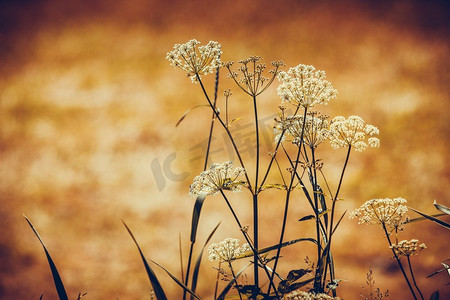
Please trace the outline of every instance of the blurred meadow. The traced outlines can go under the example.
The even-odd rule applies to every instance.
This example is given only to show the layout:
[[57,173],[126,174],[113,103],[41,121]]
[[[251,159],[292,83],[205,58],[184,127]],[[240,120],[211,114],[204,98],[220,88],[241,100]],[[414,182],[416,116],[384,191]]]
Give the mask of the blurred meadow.
[[[410,206],[427,213],[435,213],[433,201],[449,206],[450,169],[448,159],[450,128],[448,119],[450,88],[449,6],[446,1],[301,1],[289,0],[159,1],[155,0],[107,1],[5,0],[0,6],[0,299],[37,299],[44,292],[44,299],[57,299],[44,252],[21,214],[28,216],[39,231],[57,265],[70,297],[87,291],[86,299],[149,299],[150,286],[135,246],[120,220],[128,224],[148,257],[179,275],[178,235],[183,241],[183,253],[187,255],[193,199],[188,197],[189,185],[202,170],[211,110],[205,107],[196,108],[175,128],[177,122],[185,111],[199,104],[206,104],[198,84],[192,84],[183,72],[170,66],[165,57],[175,43],[183,43],[193,38],[206,43],[210,40],[221,42],[224,61],[241,59],[253,55],[262,56],[266,62],[283,59],[287,68],[303,62],[324,71],[339,93],[337,99],[321,110],[330,115],[358,115],[380,129],[381,148],[352,153],[338,204],[338,212],[351,211],[371,198],[406,197]],[[408,299],[405,284],[378,227],[361,225],[345,217],[334,241],[334,254],[338,278],[343,279],[337,291],[344,299],[358,299],[369,267],[373,267],[377,288],[390,291],[391,299]],[[432,278],[425,277],[441,267],[441,262],[449,257],[448,231],[433,223],[426,221],[410,224],[400,239],[417,238],[429,248],[412,258],[418,283],[427,296],[439,288],[443,299],[450,299],[449,277],[442,273]],[[231,115],[242,118],[235,127],[245,159],[254,162],[252,104],[221,71],[218,95],[226,88],[232,88]],[[201,245],[217,223],[223,221],[212,241],[220,241],[227,237],[241,238],[230,213],[220,197],[208,197],[200,219],[199,240]],[[268,191],[261,197],[261,247],[275,245],[280,230],[283,205],[278,192]],[[280,100],[275,91],[278,81],[260,98],[261,115],[267,127],[262,142],[262,164],[266,166],[274,135],[271,129]],[[287,239],[311,236],[313,227],[296,220],[309,213],[299,192],[289,213]],[[330,185],[336,187],[346,152],[324,145],[320,152]],[[304,266],[304,257],[314,255],[313,248],[296,245],[285,250],[280,265],[280,273]],[[205,255],[198,293],[209,300],[214,290],[215,273]],[[214,162],[233,160],[221,129],[216,127],[211,158]],[[242,194],[229,194],[238,213],[248,225],[251,221],[251,201]],[[170,299],[180,298],[180,290],[165,273],[154,267]],[[214,75],[205,76],[208,92],[213,93]],[[278,182],[275,174],[269,181]],[[219,106],[224,106],[220,95]]]

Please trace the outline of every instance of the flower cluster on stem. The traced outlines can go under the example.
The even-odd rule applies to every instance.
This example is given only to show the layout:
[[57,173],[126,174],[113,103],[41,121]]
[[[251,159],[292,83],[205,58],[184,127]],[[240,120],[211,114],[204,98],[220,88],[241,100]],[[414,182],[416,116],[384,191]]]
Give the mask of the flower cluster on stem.
[[199,46],[200,42],[194,39],[193,39],[183,44],[176,44],[173,51],[168,52],[166,57],[169,61],[171,65],[179,68],[187,72],[187,74],[195,84],[198,80],[197,76],[205,75],[209,73],[213,73],[216,68],[221,65],[220,56],[222,52],[221,50],[221,46],[218,42],[210,41],[207,45]]

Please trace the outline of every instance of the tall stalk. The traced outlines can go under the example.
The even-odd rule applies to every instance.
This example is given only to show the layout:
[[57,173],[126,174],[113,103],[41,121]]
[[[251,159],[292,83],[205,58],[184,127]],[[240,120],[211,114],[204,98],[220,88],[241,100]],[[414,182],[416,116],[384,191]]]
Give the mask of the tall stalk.
[[413,273],[413,272],[410,259],[410,255],[407,255],[407,259],[410,272],[413,283],[419,293],[422,300],[424,300],[424,297],[416,282],[415,277]]
[[[398,256],[393,248],[391,249],[398,264],[406,281],[409,288],[415,300],[417,300],[417,298],[412,287],[410,282],[408,278],[401,262]],[[390,237],[385,224],[383,223],[382,222],[382,226],[388,241],[390,247],[392,245]]]
[[[253,192],[253,214],[254,236],[254,246],[255,250],[254,257],[254,261],[257,262],[257,254],[259,246],[258,239],[258,191],[258,183],[259,165],[260,153],[259,134],[258,113],[257,108],[256,97],[254,94],[253,99],[254,109],[256,142],[256,163],[255,182],[255,186],[254,184],[255,189]],[[254,265],[254,283],[255,287],[259,287],[258,265],[256,262]]]
[[[274,276],[278,263],[281,251],[281,246],[283,242],[286,228],[287,217],[289,205],[290,196],[295,178],[296,171],[298,166],[300,156],[301,148],[303,141],[304,130],[306,122],[303,122],[303,126],[299,144],[299,148],[297,154],[294,167],[292,171],[289,187],[287,190],[286,196],[284,213],[283,217],[282,228],[281,232],[278,246],[273,269],[273,272],[270,279],[270,282],[273,283]],[[307,108],[305,107],[304,113],[303,120],[306,120]],[[269,286],[268,293],[269,295],[272,286]]]

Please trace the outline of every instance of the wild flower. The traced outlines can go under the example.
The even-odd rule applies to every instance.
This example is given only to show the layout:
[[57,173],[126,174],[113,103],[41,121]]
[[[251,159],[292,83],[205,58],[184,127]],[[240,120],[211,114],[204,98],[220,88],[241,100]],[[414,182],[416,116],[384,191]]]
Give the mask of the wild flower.
[[[372,136],[380,134],[378,128],[372,125],[366,124],[362,118],[358,116],[351,116],[347,119],[341,116],[337,116],[331,120],[328,135],[332,148],[336,148],[352,146],[357,151],[362,151],[366,149],[368,144],[371,147],[379,147],[380,143],[379,139]],[[366,144],[366,135],[370,136]]]
[[410,240],[403,240],[399,242],[396,244],[392,244],[389,248],[394,250],[398,257],[399,256],[407,256],[416,255],[421,251],[426,248],[427,248],[425,244],[423,243],[419,245],[418,246],[419,241],[417,239],[414,239]]
[[305,117],[299,115],[293,116],[289,116],[279,121],[277,125],[274,129],[275,135],[275,142],[277,143],[280,138],[284,129],[285,133],[282,139],[285,139],[286,134],[290,135],[294,138],[292,143],[299,145],[302,133],[303,127],[304,125],[303,143],[307,145],[312,148],[315,148],[327,138],[328,116],[324,115],[321,115],[317,112],[307,113],[309,114]]
[[263,74],[266,68],[266,64],[261,62],[261,57],[257,56],[249,56],[251,57],[238,61],[242,65],[237,69],[242,73],[242,77],[236,72],[231,69],[234,62],[232,61],[225,63],[224,65],[229,71],[228,77],[234,80],[236,83],[243,91],[251,96],[257,96],[266,90],[271,84],[275,78],[278,73],[278,69],[285,64],[281,61],[276,61],[272,62],[273,69],[268,72],[272,74],[271,78],[265,77]]
[[175,44],[174,48],[175,49],[167,53],[166,59],[168,59],[171,65],[179,68],[187,72],[187,75],[191,78],[192,82],[196,83],[198,79],[197,76],[206,75],[213,72],[217,67],[221,65],[220,56],[222,52],[221,50],[221,46],[218,42],[210,41],[207,45],[199,46],[200,42],[194,39],[193,39],[184,44]]
[[239,256],[246,252],[251,250],[250,245],[246,243],[239,247],[239,239],[228,238],[223,241],[219,243],[212,243],[208,248],[208,254],[209,252],[208,260],[213,261],[218,260],[222,262],[230,262]]
[[199,175],[195,177],[193,182],[190,186],[190,191],[189,193],[190,197],[197,197],[200,193],[204,193],[208,195],[212,195],[216,194],[220,190],[226,190],[239,191],[244,182],[237,180],[240,175],[245,173],[244,169],[240,167],[236,167],[233,171],[231,161],[220,164],[212,164],[209,170],[205,170]]
[[366,202],[359,208],[355,210],[351,213],[350,218],[359,218],[359,224],[378,224],[390,229],[402,230],[404,225],[409,219],[406,214],[408,210],[407,205],[403,205],[408,201],[400,197],[392,199],[388,198],[382,199],[373,199]]
[[301,106],[305,108],[310,108],[318,104],[327,104],[331,99],[335,99],[337,95],[337,90],[333,88],[332,84],[326,80],[326,75],[324,71],[316,70],[312,65],[306,65],[300,64],[295,67],[290,68],[287,72],[279,71],[278,79],[281,83],[277,90],[283,102],[288,102],[296,106]]
[[311,293],[303,291],[294,291],[290,293],[286,295],[285,295],[283,299],[288,300],[326,300],[324,299],[331,300],[340,300],[340,298],[338,297],[333,297],[323,293]]

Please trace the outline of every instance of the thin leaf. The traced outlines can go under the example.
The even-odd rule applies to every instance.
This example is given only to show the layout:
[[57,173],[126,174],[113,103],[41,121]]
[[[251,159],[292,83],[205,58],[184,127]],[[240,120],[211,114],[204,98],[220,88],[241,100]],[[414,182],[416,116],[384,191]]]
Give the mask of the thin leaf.
[[235,118],[230,121],[228,125],[229,128],[233,123],[245,118],[246,117],[237,117],[239,118]]
[[439,290],[437,290],[430,296],[430,300],[439,300],[440,296],[439,295]]
[[195,109],[201,107],[209,107],[209,105],[196,105],[186,111],[176,124],[175,127],[178,127],[180,123],[184,120],[189,113]]
[[318,194],[320,202],[322,208],[322,212],[319,216],[325,215],[324,216],[324,220],[326,229],[328,226],[328,215],[326,215],[326,212],[331,211],[327,209],[326,200],[325,201],[325,196],[322,189],[318,184],[317,186],[318,190]]
[[431,216],[418,211],[412,208],[410,208],[410,209],[426,218],[448,229],[450,229],[450,224],[445,222],[441,220]]
[[[305,241],[309,241],[314,243],[317,244],[317,242],[315,239],[311,238],[299,238],[301,239],[297,239],[285,242],[281,244],[281,248],[300,242]],[[264,248],[258,250],[258,254],[262,254],[273,250],[277,250],[280,246],[279,244]],[[249,257],[255,256],[254,255],[253,251],[249,250],[251,251],[246,251],[246,252],[236,257],[235,259],[239,259]]]
[[179,233],[179,250],[180,262],[181,274],[182,282],[184,282],[184,276],[183,259],[182,251],[181,240],[181,233]]
[[297,221],[304,221],[308,220],[315,219],[315,216],[313,215],[308,215],[304,217],[303,217]]
[[149,278],[151,284],[153,288],[157,300],[166,300],[167,298],[162,287],[159,282],[154,272],[148,263],[139,245],[131,231],[124,221],[122,220],[123,223],[125,227],[135,243],[138,249],[140,254]]
[[450,267],[444,263],[440,263],[444,266],[444,268],[434,272],[427,276],[427,278],[431,277],[442,272],[447,271],[450,277]]
[[193,292],[181,282],[171,273],[165,268],[156,262],[152,260],[151,261],[165,271],[175,282],[187,292],[197,299],[201,300],[201,299],[198,295]]
[[266,184],[262,186],[261,185],[260,191],[262,191],[270,189],[274,189],[285,190],[287,189],[285,185],[281,184]]
[[40,300],[44,299],[43,298],[44,293],[43,295],[42,293],[39,299]]
[[191,243],[195,243],[198,225],[202,206],[205,199],[207,195],[203,193],[202,193],[197,196],[193,211],[192,220],[191,230],[191,234],[190,239]]
[[436,208],[440,211],[448,215],[450,215],[450,208],[447,207],[443,205],[435,203],[437,202],[435,200],[434,203],[433,203]]
[[[208,237],[203,246],[198,257],[193,273],[191,288],[191,289],[195,294],[196,290],[197,283],[199,272],[199,270],[203,253],[206,246],[207,245],[221,223],[219,221],[219,223],[213,230]],[[193,299],[193,297],[190,298]]]
[[331,235],[333,235],[340,223],[345,215],[347,211],[348,210],[344,211],[344,212],[336,224],[333,230],[332,231]]
[[[43,241],[31,222],[25,215],[23,215],[26,220],[43,247],[50,267],[55,285],[58,295],[59,299],[62,300],[68,300],[68,297],[61,278],[55,264],[54,263]],[[41,300],[42,298],[43,294],[42,296],[41,294]]]
[[[418,218],[414,218],[409,220],[403,223],[406,223],[404,224],[411,223],[419,221],[427,220],[427,218],[425,217],[416,217]],[[447,216],[447,214],[443,213],[438,213],[440,214],[435,214],[429,216],[436,217]]]
[[236,277],[231,280],[230,281],[224,289],[220,294],[217,300],[224,300],[226,295],[229,291],[233,285],[236,281],[237,279],[241,274],[246,269],[251,265],[253,264],[251,263],[249,263],[249,264],[242,268],[236,275]]

